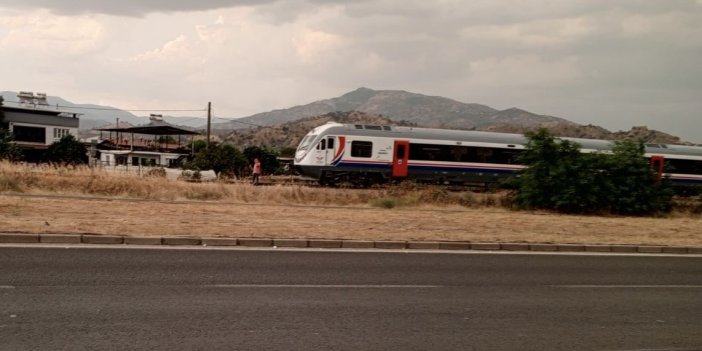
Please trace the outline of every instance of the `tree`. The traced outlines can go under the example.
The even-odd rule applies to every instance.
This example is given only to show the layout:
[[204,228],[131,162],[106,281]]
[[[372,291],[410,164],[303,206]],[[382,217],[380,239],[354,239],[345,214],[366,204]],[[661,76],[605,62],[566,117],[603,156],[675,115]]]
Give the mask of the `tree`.
[[514,181],[517,187],[516,198],[517,205],[522,208],[533,209],[546,209],[569,213],[584,213],[607,212],[618,214],[641,215],[668,211],[672,203],[672,189],[667,178],[657,182],[645,156],[643,144],[631,141],[615,142],[611,154],[595,153],[582,153],[578,144],[565,140],[558,141],[547,131],[543,129],[535,133],[527,133],[527,148],[520,158],[522,163],[527,166]]
[[610,156],[606,158],[601,176],[607,178],[609,183],[603,194],[612,213],[631,215],[636,215],[669,211],[672,206],[673,189],[668,178],[657,180],[655,172],[651,168],[649,162],[645,157],[645,148],[643,142],[627,141],[617,141]]
[[22,152],[20,148],[14,143],[12,135],[9,130],[5,128],[4,121],[4,111],[2,108],[4,100],[2,96],[0,96],[0,160],[19,161],[22,157]]
[[8,160],[12,162],[21,160],[23,155],[21,150],[13,141],[12,135],[8,130],[0,128],[0,160]]
[[204,140],[195,140],[193,143],[193,153],[196,154],[203,150],[207,147],[207,142]]
[[531,209],[552,209],[569,213],[593,212],[598,206],[599,182],[594,176],[594,169],[598,163],[598,155],[585,155],[580,152],[579,144],[565,140],[557,141],[545,128],[535,132],[526,133],[528,140],[526,151],[521,156],[519,161],[528,167],[521,172],[516,180],[518,188],[516,199],[519,207]]
[[9,128],[7,124],[5,122],[5,118],[3,106],[4,102],[4,99],[1,95],[0,97],[0,130],[4,129],[8,130]]
[[70,134],[65,136],[58,141],[51,144],[45,153],[44,158],[47,162],[51,162],[65,164],[70,164],[74,165],[79,164],[84,164],[88,162],[87,150],[84,144],[77,140],[73,135]]
[[211,143],[209,148],[205,147],[205,142],[200,145],[197,141],[195,147],[196,153],[194,159],[190,162],[186,164],[186,168],[200,170],[213,169],[218,175],[223,174],[231,174],[229,175],[241,174],[241,170],[245,167],[247,163],[241,152],[233,146],[229,144],[219,144]]
[[295,157],[296,149],[297,148],[291,147],[284,147],[280,149],[279,153],[280,157],[284,157],[291,158]]

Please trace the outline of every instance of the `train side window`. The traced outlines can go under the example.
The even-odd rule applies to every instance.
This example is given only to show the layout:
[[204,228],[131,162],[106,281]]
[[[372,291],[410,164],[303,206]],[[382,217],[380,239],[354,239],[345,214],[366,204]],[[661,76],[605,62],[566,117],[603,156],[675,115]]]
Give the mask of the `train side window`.
[[317,150],[326,150],[326,139],[322,139],[318,144],[317,146]]
[[464,156],[468,153],[468,151],[466,147],[458,146],[452,146],[450,152],[452,156],[452,161],[460,161],[464,160]]
[[669,171],[673,173],[688,174],[693,174],[702,175],[702,162],[692,160],[672,159],[667,159],[666,162],[667,166],[666,171]]
[[327,140],[327,148],[329,149],[333,149],[334,147],[334,139],[333,137],[329,137]]
[[488,148],[477,148],[477,155],[478,161],[484,163],[488,163],[492,160],[493,154],[493,150]]
[[351,146],[351,157],[359,157],[370,158],[372,155],[372,142],[364,141],[352,141]]

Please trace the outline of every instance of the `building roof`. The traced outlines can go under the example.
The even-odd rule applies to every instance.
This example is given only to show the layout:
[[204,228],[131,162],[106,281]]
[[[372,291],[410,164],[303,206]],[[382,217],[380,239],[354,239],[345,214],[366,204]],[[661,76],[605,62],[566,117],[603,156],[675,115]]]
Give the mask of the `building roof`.
[[198,135],[201,133],[191,130],[182,128],[160,120],[152,120],[149,124],[142,125],[124,128],[100,128],[96,130],[103,131],[116,132],[140,134],[153,135]]
[[79,113],[62,110],[44,108],[26,107],[17,107],[4,105],[0,107],[6,112],[11,112],[24,113],[38,115],[56,116],[60,117],[64,117],[79,118],[77,117],[83,114]]

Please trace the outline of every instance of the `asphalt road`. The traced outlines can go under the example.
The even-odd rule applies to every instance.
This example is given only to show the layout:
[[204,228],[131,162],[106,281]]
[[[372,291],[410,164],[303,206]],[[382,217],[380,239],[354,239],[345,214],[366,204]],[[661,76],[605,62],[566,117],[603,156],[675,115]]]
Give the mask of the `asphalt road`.
[[702,257],[557,255],[414,253],[247,250],[67,248],[0,248],[0,350],[124,350],[141,349],[166,350],[702,350]]

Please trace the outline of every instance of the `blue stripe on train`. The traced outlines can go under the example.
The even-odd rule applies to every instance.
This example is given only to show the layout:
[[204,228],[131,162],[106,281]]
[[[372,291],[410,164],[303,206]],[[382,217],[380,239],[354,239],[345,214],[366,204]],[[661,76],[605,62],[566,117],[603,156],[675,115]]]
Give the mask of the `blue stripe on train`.
[[[409,165],[408,167],[410,172],[455,172],[478,173],[503,174],[515,174],[518,170],[498,168],[470,167],[445,166],[431,165]],[[387,163],[375,163],[353,162],[340,162],[335,166],[339,167],[371,169],[391,171],[391,164]],[[678,184],[682,183],[693,184],[702,184],[702,179],[696,178],[678,178],[674,177],[671,178],[672,182]]]
[[702,179],[692,178],[693,179],[687,178],[677,178],[671,177],[672,182],[677,184],[681,183],[696,184],[702,184]]
[[389,170],[391,165],[388,163],[373,163],[353,162],[339,162],[336,166],[336,167],[359,168],[367,169],[371,168],[376,169],[384,169]]
[[[516,171],[515,170],[498,168],[472,167],[441,166],[433,165],[408,165],[409,171],[436,172],[458,172],[481,173],[512,174]],[[360,168],[366,169],[391,170],[391,164],[385,163],[374,163],[352,162],[341,162],[336,165],[337,167]]]
[[433,166],[423,165],[410,165],[409,168],[410,171],[417,171],[444,172],[458,172],[481,173],[504,174],[513,174],[517,171],[515,170],[499,168],[475,167],[438,166],[432,165]]

